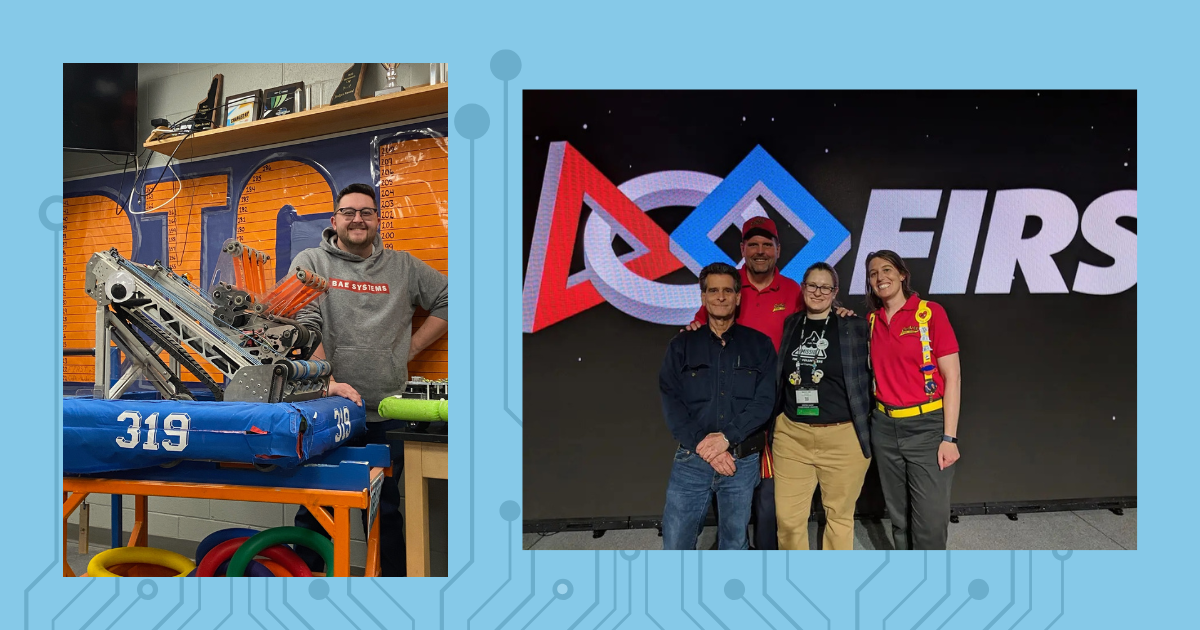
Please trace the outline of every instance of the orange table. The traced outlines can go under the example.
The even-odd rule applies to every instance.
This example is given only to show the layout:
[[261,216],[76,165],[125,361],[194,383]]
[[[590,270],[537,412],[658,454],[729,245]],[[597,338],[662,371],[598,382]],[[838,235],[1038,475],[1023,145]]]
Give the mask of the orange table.
[[[357,491],[330,490],[196,483],[107,479],[91,477],[63,477],[63,491],[64,578],[77,576],[67,562],[67,520],[90,493],[125,495],[133,495],[135,499],[135,519],[128,546],[148,546],[148,496],[227,500],[304,505],[332,537],[334,546],[333,577],[348,577],[350,573],[350,508],[370,509],[370,487]],[[380,576],[379,521],[378,516],[369,531],[365,575]],[[372,467],[370,478],[373,484],[380,475],[392,476],[391,468]]]

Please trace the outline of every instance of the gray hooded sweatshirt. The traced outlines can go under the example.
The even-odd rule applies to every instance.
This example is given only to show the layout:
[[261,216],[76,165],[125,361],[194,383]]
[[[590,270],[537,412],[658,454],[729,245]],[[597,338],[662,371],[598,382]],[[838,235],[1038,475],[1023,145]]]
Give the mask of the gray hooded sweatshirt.
[[335,243],[336,231],[328,226],[323,232],[320,246],[299,252],[291,267],[308,269],[329,280],[328,290],[297,315],[297,321],[320,331],[326,357],[331,363],[335,380],[349,384],[363,397],[365,409],[375,410],[382,399],[403,392],[408,376],[407,366],[412,334],[412,320],[416,306],[423,308],[433,317],[448,319],[448,278],[407,252],[384,249],[380,238],[377,234],[372,254],[365,258],[340,250]]

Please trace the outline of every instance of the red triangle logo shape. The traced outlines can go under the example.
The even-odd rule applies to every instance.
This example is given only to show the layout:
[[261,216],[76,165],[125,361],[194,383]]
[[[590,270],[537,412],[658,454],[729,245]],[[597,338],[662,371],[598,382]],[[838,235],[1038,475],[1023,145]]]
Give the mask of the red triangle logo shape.
[[568,275],[585,194],[598,204],[646,249],[643,254],[627,261],[628,269],[649,280],[655,280],[684,266],[670,251],[670,236],[567,142],[554,142],[550,147],[523,291],[523,331],[529,333],[535,332],[601,303],[605,300],[594,287],[586,271],[577,274],[582,280],[572,280]]

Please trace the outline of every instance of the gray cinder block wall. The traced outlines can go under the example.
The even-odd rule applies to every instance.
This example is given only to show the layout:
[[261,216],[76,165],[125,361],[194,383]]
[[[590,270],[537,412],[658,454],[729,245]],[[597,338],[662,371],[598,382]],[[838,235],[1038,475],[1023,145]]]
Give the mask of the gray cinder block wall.
[[[139,64],[138,146],[150,135],[150,119],[165,118],[173,122],[195,112],[196,105],[204,96],[214,75],[220,73],[224,78],[223,97],[249,91],[302,81],[307,86],[318,84],[327,104],[344,71],[351,65],[347,62],[326,64]],[[191,549],[208,534],[227,527],[265,528],[292,524],[297,507],[289,505],[210,500],[151,497],[149,501],[149,534],[175,540],[171,547]],[[447,483],[430,481],[431,557],[433,575],[447,575]],[[121,157],[109,156],[117,165],[95,154],[64,153],[64,180],[121,171]],[[111,508],[109,495],[93,495],[88,498],[90,506],[90,526],[98,531],[111,527]],[[429,84],[429,63],[399,64],[396,84],[406,87]],[[366,544],[359,516],[356,509],[352,515],[352,566],[365,566]],[[384,69],[377,63],[368,64],[361,94],[370,95],[386,85]],[[126,496],[123,508],[123,529],[130,531],[133,521],[133,499]],[[149,151],[155,167],[165,162],[166,157]],[[78,525],[78,510],[68,522]],[[93,534],[92,541],[107,544],[108,539],[101,540]]]
[[[307,88],[314,85],[321,94],[323,103],[328,104],[341,77],[352,63],[273,64],[197,64],[181,63],[139,64],[138,97],[138,120],[136,146],[140,147],[152,130],[150,119],[165,118],[172,122],[194,113],[198,102],[203,99],[215,73],[224,75],[221,105],[226,97],[258,89],[265,89],[295,82],[303,82]],[[86,153],[64,153],[64,180],[122,170],[123,159],[119,156],[103,156]],[[396,85],[407,87],[429,84],[429,62],[398,65]],[[386,86],[385,71],[379,63],[368,63],[361,93],[367,97]],[[152,166],[159,166],[167,161],[165,156],[149,152]]]

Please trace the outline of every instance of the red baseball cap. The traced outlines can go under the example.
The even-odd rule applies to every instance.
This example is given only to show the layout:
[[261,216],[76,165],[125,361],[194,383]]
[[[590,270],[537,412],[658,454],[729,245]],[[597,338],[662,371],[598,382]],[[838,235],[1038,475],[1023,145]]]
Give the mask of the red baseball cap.
[[746,221],[742,227],[742,240],[744,241],[753,236],[757,232],[778,240],[778,233],[775,223],[771,219],[766,217],[756,216]]

